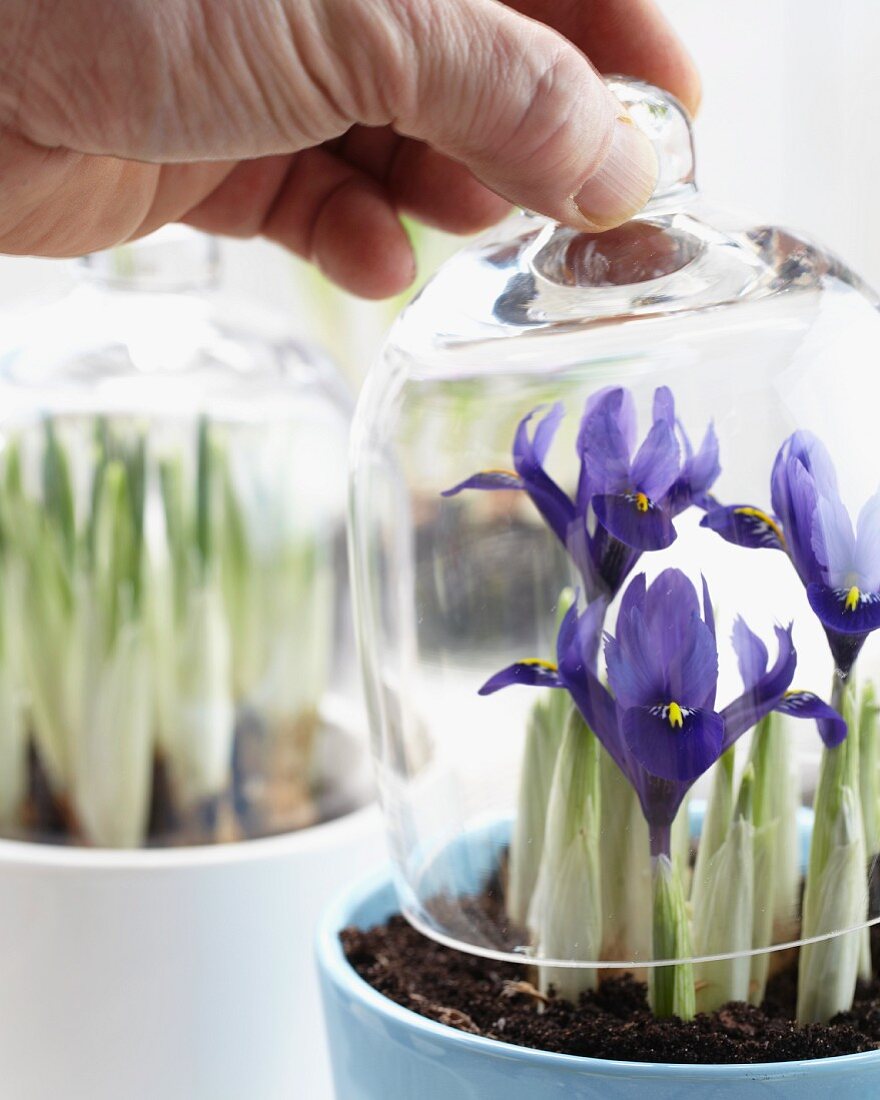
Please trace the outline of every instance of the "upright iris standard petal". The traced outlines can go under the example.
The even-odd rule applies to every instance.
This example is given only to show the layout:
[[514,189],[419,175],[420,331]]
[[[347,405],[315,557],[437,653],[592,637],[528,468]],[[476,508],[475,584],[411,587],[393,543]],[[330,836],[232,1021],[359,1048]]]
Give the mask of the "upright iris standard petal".
[[771,478],[771,496],[774,513],[779,517],[780,525],[785,535],[787,550],[798,573],[805,585],[822,579],[821,563],[824,559],[824,553],[816,544],[814,519],[819,497],[817,486],[810,471],[799,457],[790,455],[790,441],[781,448],[776,460]]
[[717,435],[712,424],[708,426],[699,449],[696,454],[682,422],[676,418],[673,395],[668,387],[658,387],[655,392],[653,410],[654,422],[663,421],[677,435],[683,457],[678,473],[665,491],[665,504],[672,517],[676,516],[693,504],[705,508],[709,502],[708,492],[721,473]]
[[629,484],[631,450],[634,441],[635,417],[632,396],[628,390],[621,387],[605,391],[601,399],[586,408],[578,439],[583,466],[594,492],[603,493],[625,490]]
[[704,620],[714,640],[716,639],[716,634],[714,612],[708,587],[705,576],[702,576],[703,614]]
[[[693,707],[701,707],[714,698],[718,672],[717,651],[714,634],[714,621],[702,621],[699,597],[693,583],[678,569],[668,569],[659,574],[645,594],[644,609],[652,648],[663,670],[663,692],[681,704]],[[704,581],[704,599],[707,594]]]
[[673,429],[663,420],[656,420],[634,459],[629,476],[632,486],[651,500],[659,500],[665,495],[679,473],[681,464],[681,454]]
[[719,445],[714,425],[709,424],[697,454],[692,453],[690,444],[684,432],[680,429],[682,437],[686,443],[685,460],[680,477],[675,487],[677,495],[690,502],[706,506],[708,493],[721,473]]
[[563,414],[562,404],[556,404],[539,423],[535,431],[534,440],[529,437],[528,426],[535,413],[531,413],[520,422],[515,437],[513,450],[515,471],[521,478],[532,501],[548,525],[563,545],[567,545],[570,528],[576,518],[575,508],[569,497],[544,470],[543,462]]
[[831,587],[843,587],[850,576],[855,559],[856,547],[856,538],[848,512],[840,500],[819,497],[814,511],[811,539],[814,553],[828,583]]
[[753,633],[741,616],[737,616],[734,624],[732,637],[734,649],[736,654],[741,678],[747,691],[752,690],[766,672],[769,656],[767,648],[759,637]]
[[[721,711],[725,724],[723,750],[729,748],[741,735],[754,726],[767,714],[775,709],[792,682],[797,663],[797,656],[792,639],[792,625],[786,628],[774,627],[778,643],[777,659],[769,671],[765,671],[751,684],[745,683],[745,692]],[[754,658],[754,650],[747,652],[746,647],[751,645],[744,632],[734,636],[734,645],[737,649],[741,667],[749,667]]]
[[727,541],[735,545],[751,548],[769,548],[785,550],[785,541],[782,529],[777,519],[769,513],[751,505],[720,506],[716,504],[709,506],[701,521],[702,526],[714,531]]
[[853,569],[860,587],[869,591],[880,591],[880,491],[865,503],[858,517],[856,529],[856,542]]
[[605,652],[608,680],[618,704],[624,708],[639,706],[647,699],[655,699],[669,694],[665,663],[649,632],[643,614],[635,609],[626,620],[622,616],[618,618],[617,637],[606,635]]
[[637,781],[631,769],[627,751],[620,736],[617,708],[611,696],[600,681],[595,671],[606,605],[603,601],[595,601],[580,616],[573,606],[561,624],[557,640],[557,654],[559,677],[580,711],[614,761],[634,786]]
[[627,745],[637,760],[651,775],[676,783],[691,783],[706,771],[720,757],[725,723],[719,714],[707,710],[683,708],[674,703],[625,710],[622,717],[622,729]]
[[819,495],[831,498],[837,497],[839,493],[837,475],[829,453],[819,438],[812,432],[805,430],[797,430],[783,443],[780,453],[785,459],[796,462],[805,469],[814,483]]
[[675,429],[676,423],[674,398],[671,389],[667,386],[660,386],[655,389],[652,412],[654,422],[664,421],[671,429]]

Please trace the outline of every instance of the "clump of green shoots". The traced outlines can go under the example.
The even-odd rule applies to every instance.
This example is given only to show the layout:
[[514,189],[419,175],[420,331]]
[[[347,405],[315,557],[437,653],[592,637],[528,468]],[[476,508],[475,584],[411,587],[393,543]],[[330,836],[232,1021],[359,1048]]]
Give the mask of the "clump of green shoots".
[[[277,511],[290,505],[269,491],[254,506],[229,472],[234,452],[219,428],[203,418],[191,436],[183,432],[153,448],[149,427],[107,418],[91,423],[48,420],[9,438],[0,457],[0,793],[0,827],[6,835],[46,835],[98,846],[133,847],[155,842],[190,842],[262,834],[313,821],[309,751],[327,671],[333,603],[325,547],[315,536],[281,537]],[[284,742],[295,726],[299,740],[291,758],[297,783],[276,780],[277,759],[266,753],[247,756],[247,743]],[[286,696],[280,708],[268,705],[272,665],[283,666]],[[284,632],[317,655],[301,669],[290,646],[283,650]],[[273,811],[260,811],[272,783],[277,787]],[[291,724],[280,729],[276,715],[280,709]],[[260,556],[252,548],[259,538],[266,548]]]

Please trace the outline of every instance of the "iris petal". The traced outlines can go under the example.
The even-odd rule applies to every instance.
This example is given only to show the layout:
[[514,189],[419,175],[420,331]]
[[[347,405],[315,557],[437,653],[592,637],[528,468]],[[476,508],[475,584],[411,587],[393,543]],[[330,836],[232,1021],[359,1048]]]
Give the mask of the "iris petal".
[[479,690],[479,695],[488,695],[509,686],[517,685],[557,687],[563,686],[555,666],[543,661],[521,661],[511,665],[493,675]]
[[699,499],[708,491],[720,475],[721,471],[718,440],[713,424],[709,423],[700,447],[696,455],[689,459],[683,471],[683,476],[689,484],[692,498]]
[[791,637],[792,629],[791,624],[788,628],[774,627],[778,643],[778,654],[773,666],[752,686],[720,712],[725,722],[724,745],[725,750],[769,712],[774,709],[790,686],[797,663],[797,654]]
[[819,495],[830,497],[839,496],[837,476],[829,453],[819,438],[812,432],[805,430],[797,430],[783,444],[780,453],[785,453],[786,457],[800,464],[810,476],[816,486]]
[[602,626],[607,608],[607,601],[600,598],[591,602],[583,613],[579,614],[575,602],[565,615],[557,636],[557,660],[560,667],[575,654],[578,660],[591,670],[595,670],[601,640]]
[[786,546],[797,571],[804,584],[822,580],[821,562],[825,560],[825,551],[818,552],[814,542],[814,517],[819,495],[815,480],[807,467],[797,458],[789,457],[788,443],[783,445],[777,457],[771,477],[771,492],[773,509],[785,534]]
[[767,548],[784,549],[781,527],[773,517],[760,509],[747,505],[719,506],[710,506],[700,525],[714,531],[727,541],[735,545],[751,548]]
[[585,448],[586,431],[594,413],[607,408],[611,410],[623,439],[627,455],[631,453],[635,443],[637,432],[637,422],[635,405],[631,392],[621,386],[609,386],[601,389],[587,399],[578,436],[578,453],[582,454]]
[[621,631],[619,622],[617,638],[606,636],[605,651],[608,680],[619,705],[625,709],[648,704],[666,691],[666,676],[662,657],[650,634],[641,612],[636,609],[631,612],[625,631]]
[[465,490],[523,490],[525,486],[523,480],[512,471],[493,470],[480,472],[472,476],[453,487],[443,491],[441,495],[445,497],[452,497]]
[[824,571],[826,582],[833,587],[842,587],[847,577],[854,572],[856,541],[849,513],[840,500],[819,497],[813,515],[811,541],[814,554]]
[[605,607],[600,600],[590,606],[578,617],[573,607],[564,620],[558,636],[558,651],[559,675],[578,708],[605,748],[633,785],[637,784],[638,778],[631,766],[628,751],[620,736],[617,706],[609,693],[599,680],[594,670]]
[[680,449],[672,427],[663,420],[656,420],[633,460],[630,476],[631,485],[653,500],[660,500],[665,495],[679,474],[681,463]]
[[666,548],[676,539],[676,531],[669,516],[653,501],[647,501],[647,506],[632,493],[596,496],[592,497],[592,506],[598,520],[607,531],[621,542],[638,550],[653,550]]
[[557,428],[562,412],[562,405],[555,405],[537,426],[534,441],[529,437],[528,426],[537,409],[525,417],[518,426],[514,442],[514,465],[533,503],[559,540],[566,546],[569,529],[576,518],[575,507],[565,492],[547,475],[542,463]]
[[654,422],[665,421],[672,430],[676,427],[674,398],[671,389],[665,385],[655,388],[652,413]]
[[705,576],[701,576],[703,601],[703,617],[707,627],[711,633],[714,640],[716,636],[714,610]]
[[687,706],[703,708],[710,707],[714,702],[718,676],[718,657],[714,636],[706,624],[699,618],[695,618],[680,650],[668,655],[668,682],[671,696]]
[[707,710],[687,710],[681,714],[681,726],[671,724],[663,706],[629,708],[622,716],[623,737],[634,757],[650,774],[672,782],[692,782],[709,768],[720,756],[725,724],[720,714]]
[[639,573],[629,584],[623,594],[620,604],[618,620],[626,620],[633,610],[637,608],[645,615],[646,609],[647,582],[645,573]]
[[857,521],[856,542],[854,568],[859,578],[860,585],[869,590],[880,590],[880,491],[867,500],[861,511]]
[[630,465],[630,456],[635,429],[635,419],[632,397],[628,390],[617,388],[605,392],[601,399],[586,410],[582,423],[578,441],[584,467],[593,489],[603,493],[621,491],[629,485]]
[[847,735],[847,723],[836,710],[813,693],[801,691],[787,692],[775,710],[797,718],[817,720],[820,736],[827,747],[832,748],[841,743]]
[[700,617],[700,604],[695,587],[688,577],[680,569],[670,568],[659,573],[647,590],[645,601],[645,615],[653,633],[661,633],[665,626],[670,629],[676,639],[683,634],[694,617]]
[[732,634],[732,643],[737,656],[740,675],[744,686],[747,691],[752,689],[766,672],[769,659],[768,651],[762,640],[750,629],[742,617],[736,616]]
[[561,402],[556,402],[538,423],[535,429],[532,446],[532,458],[535,463],[543,464],[561,421],[564,416],[564,408]]
[[834,588],[822,583],[811,583],[807,589],[807,596],[811,607],[826,629],[842,634],[853,635],[866,634],[880,627],[880,592],[863,592],[857,589]]

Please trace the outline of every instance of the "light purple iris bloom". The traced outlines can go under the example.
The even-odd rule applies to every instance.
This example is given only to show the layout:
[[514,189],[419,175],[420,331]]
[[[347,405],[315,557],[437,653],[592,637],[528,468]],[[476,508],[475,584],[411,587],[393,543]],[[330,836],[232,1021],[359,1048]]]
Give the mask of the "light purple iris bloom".
[[547,474],[543,465],[564,412],[557,402],[529,432],[536,410],[520,421],[513,445],[513,470],[490,470],[479,473],[443,493],[450,497],[466,489],[526,491],[548,525],[567,550],[583,580],[588,600],[615,596],[644,551],[666,548],[677,537],[671,520],[690,505],[708,502],[708,491],[720,473],[717,438],[711,425],[696,453],[675,414],[673,395],[666,386],[655,390],[652,428],[638,449],[635,405],[630,390],[617,386],[600,391],[587,401],[578,434],[577,447],[581,470],[574,501]]
[[800,430],[785,440],[777,456],[771,476],[772,514],[748,505],[711,506],[701,522],[734,544],[777,549],[787,553],[806,588],[810,605],[825,629],[836,667],[847,676],[868,634],[880,626],[880,491],[869,499],[860,512],[855,528],[840,498],[836,474],[827,450],[813,434]]
[[557,641],[557,667],[543,662],[519,662],[499,672],[480,689],[486,695],[517,682],[565,688],[597,736],[637,792],[651,832],[653,855],[668,854],[670,827],[684,797],[695,781],[742,735],[772,710],[817,720],[825,744],[838,745],[846,735],[846,724],[836,711],[810,692],[789,692],[797,661],[790,628],[777,627],[778,655],[771,668],[765,644],[738,618],[732,636],[744,687],[743,693],[722,710],[716,707],[718,656],[711,603],[704,580],[702,604],[691,581],[680,570],[668,569],[648,587],[643,573],[634,578],[622,597],[615,635],[604,635],[609,690],[600,681],[596,669],[605,603],[597,600],[580,615],[574,607],[562,623]]

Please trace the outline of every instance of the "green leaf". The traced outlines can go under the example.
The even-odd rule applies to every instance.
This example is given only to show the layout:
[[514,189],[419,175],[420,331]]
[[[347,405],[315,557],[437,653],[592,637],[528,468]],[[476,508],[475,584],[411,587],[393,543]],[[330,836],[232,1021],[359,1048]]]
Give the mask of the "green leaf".
[[[557,758],[550,792],[542,857],[529,917],[537,955],[552,958],[589,961],[599,959],[602,936],[601,877],[599,865],[599,822],[600,802],[598,741],[578,711],[572,706]],[[539,967],[539,984],[544,991],[554,986],[558,995],[576,1002],[581,991],[597,987],[595,967]]]
[[[661,855],[653,860],[653,951],[655,959],[690,959],[693,955],[684,891],[677,869],[668,857]],[[653,967],[650,972],[650,996],[653,1013],[659,1018],[678,1017],[684,1020],[692,1019],[696,1012],[693,963],[683,961],[672,965]]]
[[525,929],[542,857],[549,799],[556,761],[571,707],[570,697],[562,690],[549,690],[547,698],[539,698],[533,707],[529,718],[521,767],[517,809],[509,855],[508,885],[505,898],[508,915],[517,927]]
[[72,567],[75,555],[76,533],[74,496],[68,458],[66,452],[57,435],[54,422],[47,418],[45,422],[45,438],[42,473],[44,506],[60,538],[67,564]]
[[718,760],[713,767],[712,785],[706,809],[698,846],[693,878],[692,897],[694,908],[699,908],[701,895],[708,881],[708,867],[712,858],[724,842],[733,819],[735,745],[730,747]]
[[[839,746],[823,749],[814,807],[814,819],[803,904],[802,935],[807,940],[861,924],[867,919],[868,900],[864,826],[859,791],[859,735],[854,690],[851,684],[837,694],[841,712],[851,732]],[[824,1022],[837,1013],[850,1009],[858,973],[862,939],[861,931],[805,945],[801,950],[798,987],[798,1019],[800,1023]]]

